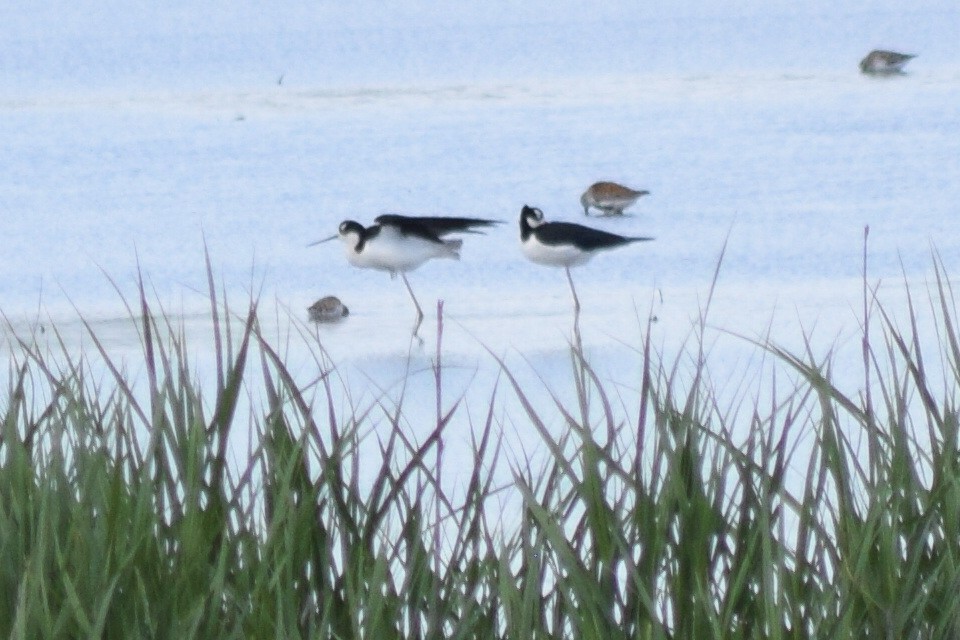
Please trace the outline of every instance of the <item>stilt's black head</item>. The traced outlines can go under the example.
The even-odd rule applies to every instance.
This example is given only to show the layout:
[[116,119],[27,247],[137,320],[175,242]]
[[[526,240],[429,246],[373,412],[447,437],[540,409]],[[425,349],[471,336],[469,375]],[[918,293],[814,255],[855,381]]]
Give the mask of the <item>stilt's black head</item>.
[[365,230],[363,226],[357,222],[352,220],[344,220],[339,226],[339,235],[342,236],[348,235],[352,233],[358,234],[362,236]]
[[544,222],[544,215],[541,209],[524,205],[521,211],[520,222],[521,220],[521,227],[526,226],[530,228],[533,228],[538,226]]
[[525,220],[532,226],[536,226],[544,220],[543,212],[538,208],[527,206],[529,205],[524,205],[521,211],[521,219]]
[[360,253],[369,234],[367,229],[357,222],[352,220],[344,220],[338,227],[339,238],[352,247],[355,252]]
[[543,212],[538,208],[531,207],[525,204],[521,210],[520,221],[521,240],[524,241],[528,238],[533,228],[543,224],[544,220]]

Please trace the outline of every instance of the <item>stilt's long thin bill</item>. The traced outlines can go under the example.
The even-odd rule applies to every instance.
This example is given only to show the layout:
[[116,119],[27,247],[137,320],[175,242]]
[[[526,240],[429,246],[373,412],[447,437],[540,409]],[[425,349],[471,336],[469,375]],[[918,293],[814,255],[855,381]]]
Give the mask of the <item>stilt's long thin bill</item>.
[[308,247],[313,246],[330,241],[331,241],[339,237],[338,233],[329,237],[319,240],[310,243],[306,245]]

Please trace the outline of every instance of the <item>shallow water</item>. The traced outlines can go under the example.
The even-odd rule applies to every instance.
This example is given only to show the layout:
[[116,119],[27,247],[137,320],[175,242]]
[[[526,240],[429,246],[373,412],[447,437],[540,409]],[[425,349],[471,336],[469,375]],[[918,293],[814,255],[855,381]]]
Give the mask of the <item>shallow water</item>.
[[[901,280],[923,287],[936,251],[950,271],[960,260],[960,135],[960,43],[960,9],[950,3],[865,3],[839,13],[829,4],[743,3],[727,11],[696,1],[649,10],[623,1],[589,13],[577,3],[511,3],[439,12],[419,1],[363,13],[364,5],[332,3],[310,9],[284,2],[265,9],[250,3],[165,5],[49,2],[40,11],[8,5],[0,13],[12,36],[0,44],[0,57],[10,62],[0,83],[0,136],[5,144],[0,201],[5,227],[0,275],[0,308],[22,335],[36,322],[61,327],[69,348],[89,346],[76,319],[81,314],[114,352],[135,359],[140,348],[119,293],[135,301],[138,272],[151,298],[188,325],[199,352],[211,346],[204,250],[208,249],[216,284],[227,291],[232,308],[242,310],[252,295],[261,301],[267,335],[275,335],[304,380],[316,374],[298,332],[315,335],[363,398],[398,380],[409,365],[422,372],[436,355],[435,301],[444,300],[443,358],[463,371],[481,407],[497,376],[489,350],[513,363],[563,385],[572,322],[570,296],[563,272],[528,264],[519,253],[516,220],[523,203],[541,207],[549,218],[584,222],[577,197],[595,179],[614,179],[653,192],[622,218],[585,221],[617,233],[655,235],[657,241],[612,252],[575,271],[584,341],[599,370],[626,387],[639,385],[637,353],[651,315],[652,342],[668,361],[677,357],[704,309],[718,261],[723,258],[708,317],[711,365],[720,381],[758,359],[755,347],[727,331],[800,348],[811,331],[817,347],[856,344],[862,297],[864,230],[869,225],[868,274],[896,304],[902,299]],[[413,310],[400,281],[348,267],[337,243],[306,248],[349,217],[366,223],[382,212],[475,215],[505,220],[496,231],[466,238],[461,261],[430,262],[409,277],[427,313],[420,346],[410,340]],[[858,59],[878,45],[919,53],[904,76],[877,80],[857,74]],[[340,325],[301,328],[309,304],[327,293],[342,297],[352,314]],[[430,375],[409,401],[430,415]],[[856,357],[837,368],[856,380]]]

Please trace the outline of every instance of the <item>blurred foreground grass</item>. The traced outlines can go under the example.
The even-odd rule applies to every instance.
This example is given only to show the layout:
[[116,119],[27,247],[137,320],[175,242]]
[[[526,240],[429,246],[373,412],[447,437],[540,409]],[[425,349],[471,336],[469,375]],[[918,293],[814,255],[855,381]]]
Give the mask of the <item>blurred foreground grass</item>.
[[[307,392],[259,329],[254,304],[236,336],[213,286],[210,293],[217,365],[215,397],[205,398],[178,328],[152,311],[143,290],[130,322],[137,324],[142,346],[142,379],[112,357],[91,329],[91,342],[110,375],[97,377],[83,356],[45,350],[26,337],[11,337],[10,384],[0,401],[0,636],[14,638],[699,638],[960,638],[960,448],[957,443],[960,353],[954,296],[939,264],[929,301],[937,318],[936,353],[924,353],[912,305],[902,330],[864,287],[863,385],[850,392],[833,385],[830,355],[789,352],[759,341],[756,350],[775,356],[779,378],[771,398],[745,399],[747,410],[722,408],[706,379],[702,340],[670,364],[646,344],[636,350],[643,385],[629,394],[602,381],[574,339],[569,370],[577,392],[539,407],[501,360],[502,381],[481,424],[469,423],[474,461],[466,485],[451,496],[441,478],[444,437],[464,410],[443,396],[442,348],[434,359],[436,414],[429,436],[418,443],[405,434],[403,401],[342,408],[342,381],[321,350],[316,356],[320,374]],[[549,454],[543,463],[502,455],[504,423],[536,431]],[[229,461],[228,441],[238,429],[253,434],[244,461]],[[242,402],[252,381],[265,389],[263,407]],[[358,453],[376,415],[376,456]],[[496,394],[511,394],[516,410],[500,416]],[[360,483],[361,466],[374,480]]]

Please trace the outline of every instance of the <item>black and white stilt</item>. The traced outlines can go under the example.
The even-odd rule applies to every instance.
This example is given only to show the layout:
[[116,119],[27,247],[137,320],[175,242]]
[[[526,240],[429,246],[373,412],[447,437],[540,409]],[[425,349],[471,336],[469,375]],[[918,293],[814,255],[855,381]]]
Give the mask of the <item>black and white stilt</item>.
[[531,261],[539,264],[564,268],[573,295],[575,312],[580,313],[580,304],[570,271],[571,267],[582,265],[591,259],[596,253],[638,242],[654,240],[650,237],[633,237],[623,236],[578,224],[565,222],[545,222],[542,210],[524,205],[520,215],[520,237],[523,254]]
[[423,318],[423,311],[406,277],[406,273],[417,268],[429,260],[437,258],[459,259],[462,239],[445,239],[444,236],[455,233],[479,233],[478,229],[498,224],[499,221],[477,218],[430,216],[417,217],[394,214],[384,214],[376,218],[373,225],[366,227],[353,220],[345,220],[339,225],[338,234],[310,244],[311,246],[338,238],[342,241],[348,262],[355,267],[388,271],[392,277],[400,275],[416,308],[417,318],[414,331],[415,335]]

